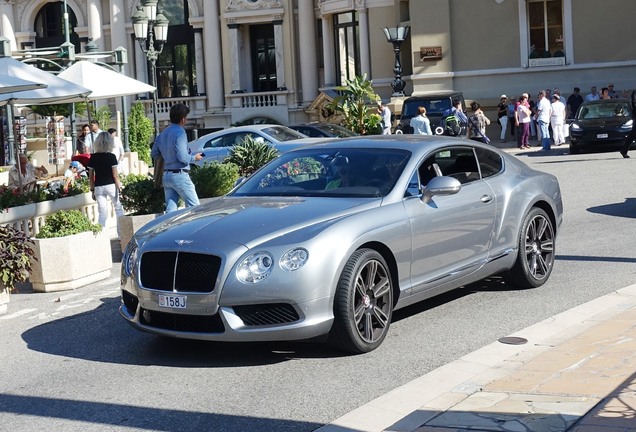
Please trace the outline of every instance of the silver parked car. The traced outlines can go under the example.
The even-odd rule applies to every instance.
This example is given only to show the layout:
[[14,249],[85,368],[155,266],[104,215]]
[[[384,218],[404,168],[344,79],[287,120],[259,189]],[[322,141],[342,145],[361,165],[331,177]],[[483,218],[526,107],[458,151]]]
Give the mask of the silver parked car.
[[395,135],[335,139],[287,152],[259,170],[231,192],[208,203],[163,216],[138,231],[125,250],[122,262],[122,316],[137,329],[166,336],[217,341],[254,341],[297,340],[321,337],[335,348],[354,353],[370,352],[382,343],[390,327],[392,311],[493,275],[501,275],[518,287],[537,287],[548,281],[555,260],[555,241],[562,219],[562,198],[556,177],[530,168],[518,159],[491,146],[459,138]]
[[247,136],[251,136],[255,141],[266,143],[272,146],[281,153],[290,149],[313,143],[316,139],[311,139],[307,136],[301,133],[282,125],[266,124],[259,124],[255,125],[234,127],[207,134],[187,144],[190,154],[203,153],[203,159],[194,163],[201,166],[208,162],[216,161],[221,162],[227,157],[232,146],[242,144],[244,140]]

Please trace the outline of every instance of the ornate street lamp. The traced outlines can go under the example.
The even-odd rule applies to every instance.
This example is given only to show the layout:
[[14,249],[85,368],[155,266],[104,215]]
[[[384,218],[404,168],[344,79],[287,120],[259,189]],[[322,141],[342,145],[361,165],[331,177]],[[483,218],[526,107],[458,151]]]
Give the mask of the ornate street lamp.
[[151,85],[155,87],[153,95],[154,140],[159,132],[159,126],[157,114],[158,108],[158,99],[156,69],[156,62],[163,49],[164,44],[167,40],[167,36],[169,23],[168,19],[161,13],[157,14],[157,8],[158,0],[142,0],[135,13],[132,18],[135,37],[151,66]]
[[392,43],[395,54],[395,62],[393,70],[395,77],[391,84],[393,91],[393,96],[404,96],[404,91],[405,83],[402,79],[402,68],[400,60],[400,47],[402,43],[408,37],[410,26],[403,26],[405,27],[388,28],[386,27],[382,28],[388,42]]

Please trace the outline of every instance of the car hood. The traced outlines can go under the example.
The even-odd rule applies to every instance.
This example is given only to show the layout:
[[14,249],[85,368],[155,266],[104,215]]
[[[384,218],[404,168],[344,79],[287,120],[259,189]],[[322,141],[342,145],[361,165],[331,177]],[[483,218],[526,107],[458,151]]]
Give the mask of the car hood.
[[333,221],[353,213],[379,206],[382,200],[378,198],[372,199],[292,197],[229,197],[216,198],[205,204],[180,211],[173,216],[163,218],[157,222],[148,224],[136,234],[148,246],[161,248],[165,247],[174,248],[176,240],[186,244],[228,244],[243,245],[250,248],[270,239],[282,236],[305,227]]

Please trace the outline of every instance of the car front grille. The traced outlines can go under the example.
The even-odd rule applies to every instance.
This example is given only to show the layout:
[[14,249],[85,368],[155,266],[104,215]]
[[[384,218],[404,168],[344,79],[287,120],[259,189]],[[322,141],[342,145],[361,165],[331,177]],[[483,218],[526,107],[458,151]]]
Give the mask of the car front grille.
[[278,303],[276,304],[266,304],[252,305],[234,306],[233,309],[246,326],[256,326],[284,324],[300,320],[298,313],[290,304]]
[[140,323],[149,327],[175,331],[201,333],[224,333],[224,325],[218,313],[213,315],[191,315],[175,314],[149,310],[141,308],[140,313]]
[[212,292],[221,264],[221,258],[217,256],[184,252],[146,252],[141,256],[140,273],[141,285],[145,288],[163,291],[186,292]]

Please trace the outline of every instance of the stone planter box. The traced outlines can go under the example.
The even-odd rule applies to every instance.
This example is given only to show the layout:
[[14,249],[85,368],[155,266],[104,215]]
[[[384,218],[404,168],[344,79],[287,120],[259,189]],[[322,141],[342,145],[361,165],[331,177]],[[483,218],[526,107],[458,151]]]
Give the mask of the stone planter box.
[[109,234],[103,231],[95,236],[91,231],[64,237],[41,239],[34,239],[34,250],[37,260],[33,262],[31,275],[29,279],[35,292],[48,292],[74,289],[110,277],[112,265],[112,257]]
[[0,281],[0,315],[4,314],[6,313],[8,308],[8,304],[10,300],[10,295],[8,290]]
[[136,231],[152,220],[163,215],[163,213],[154,213],[156,214],[138,215],[125,215],[118,218],[118,224],[120,235],[121,250],[124,252],[127,245]]
[[8,166],[6,171],[4,171],[0,172],[0,185],[8,185],[9,175],[9,173],[8,168],[11,168],[9,167]]

